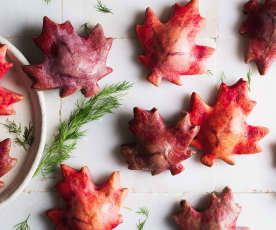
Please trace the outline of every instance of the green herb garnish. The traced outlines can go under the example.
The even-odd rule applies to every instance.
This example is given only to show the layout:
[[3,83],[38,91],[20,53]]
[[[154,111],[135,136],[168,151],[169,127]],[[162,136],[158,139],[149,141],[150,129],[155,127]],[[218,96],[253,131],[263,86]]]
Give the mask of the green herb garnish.
[[212,71],[213,70],[207,70],[206,74],[209,76],[213,76],[214,75]]
[[124,206],[124,208],[132,212],[136,212],[135,213],[140,215],[144,217],[144,218],[142,221],[140,218],[136,224],[137,230],[143,230],[144,227],[149,217],[149,210],[146,208],[141,208],[137,211],[135,211],[132,209],[128,207]]
[[129,211],[134,212],[134,210],[126,206],[123,207]]
[[248,91],[251,92],[251,86],[252,76],[252,72],[250,68],[247,74],[248,84]]
[[63,121],[58,128],[58,133],[50,144],[44,148],[44,154],[34,175],[35,176],[40,172],[43,176],[47,175],[56,170],[57,166],[63,162],[71,157],[70,153],[76,148],[77,141],[83,136],[85,135],[85,131],[81,131],[82,126],[90,122],[97,120],[106,114],[112,113],[114,109],[118,108],[121,105],[119,101],[124,94],[120,93],[127,90],[133,85],[131,83],[124,81],[124,82],[116,84],[111,85],[106,87],[98,94],[94,96],[89,99],[84,99],[76,103],[77,108],[72,112],[68,120]]
[[113,13],[111,9],[106,7],[102,2],[101,0],[97,0],[97,5],[95,7],[98,12],[107,13]]
[[220,81],[223,83],[224,82],[226,77],[224,72],[222,72],[220,76]]
[[141,208],[137,211],[136,212],[136,213],[143,216],[144,218],[143,220],[139,219],[138,223],[136,224],[137,230],[143,230],[144,227],[146,222],[147,222],[149,215],[149,210],[146,208]]
[[15,139],[15,143],[16,143],[24,148],[25,151],[27,151],[33,142],[34,139],[33,134],[33,127],[31,122],[30,121],[29,125],[24,127],[24,132],[22,132],[22,128],[21,124],[16,124],[15,121],[6,120],[6,124],[1,124],[7,128],[9,133],[11,133],[15,134],[16,138]]
[[28,221],[30,217],[30,214],[25,220],[19,223],[14,226],[15,230],[30,230],[30,226],[28,225]]
[[90,32],[90,30],[87,22],[82,25],[81,26],[81,30],[83,28],[85,35],[88,36]]

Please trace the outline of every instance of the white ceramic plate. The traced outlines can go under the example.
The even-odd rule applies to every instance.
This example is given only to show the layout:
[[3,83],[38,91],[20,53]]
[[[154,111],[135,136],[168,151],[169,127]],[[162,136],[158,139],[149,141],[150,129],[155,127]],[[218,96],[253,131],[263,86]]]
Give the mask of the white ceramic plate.
[[[44,96],[42,92],[31,90],[31,82],[22,70],[20,66],[29,64],[29,63],[20,51],[8,41],[0,36],[0,43],[9,45],[7,55],[10,62],[14,63],[14,67],[3,77],[1,84],[6,88],[23,95],[25,99],[13,105],[16,111],[16,115],[8,116],[0,116],[0,123],[5,123],[7,119],[12,120],[19,124],[20,123],[23,127],[28,126],[29,122],[32,122],[34,129],[34,143],[27,153],[24,149],[13,142],[11,150],[11,156],[17,158],[18,161],[16,166],[3,177],[0,180],[5,182],[5,186],[0,189],[0,207],[6,204],[20,194],[30,181],[42,155],[46,137],[46,130],[45,111]],[[0,141],[1,141],[9,137],[14,141],[14,135],[8,133],[7,129],[0,124]]]

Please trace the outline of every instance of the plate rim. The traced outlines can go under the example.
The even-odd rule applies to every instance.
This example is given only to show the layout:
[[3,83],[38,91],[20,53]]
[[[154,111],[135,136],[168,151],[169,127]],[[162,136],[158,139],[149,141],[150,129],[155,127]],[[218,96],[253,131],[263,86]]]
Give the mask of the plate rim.
[[[41,130],[40,141],[37,150],[36,155],[33,161],[32,165],[29,170],[25,177],[19,185],[14,191],[13,193],[9,195],[6,199],[0,202],[0,208],[2,208],[8,204],[9,203],[15,200],[23,191],[27,186],[31,180],[37,167],[38,167],[40,160],[42,157],[44,148],[46,141],[47,132],[46,123],[46,109],[44,93],[42,91],[38,91],[34,90],[34,93],[37,95],[38,99],[38,103],[40,107],[41,113]],[[1,44],[5,44],[8,46],[8,50],[12,53],[19,62],[24,65],[30,65],[30,63],[20,50],[5,38],[1,36],[0,37],[0,42]]]

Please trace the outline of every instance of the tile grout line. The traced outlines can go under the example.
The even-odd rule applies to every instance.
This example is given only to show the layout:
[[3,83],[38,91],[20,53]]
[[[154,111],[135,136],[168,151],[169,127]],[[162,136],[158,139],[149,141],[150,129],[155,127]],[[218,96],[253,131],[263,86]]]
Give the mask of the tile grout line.
[[[24,35],[20,36],[22,35],[9,36],[5,36],[6,39],[14,39],[23,38],[27,38],[35,36],[37,36],[37,34],[31,34],[29,35]],[[140,40],[136,37],[111,37],[115,40]],[[216,43],[216,40],[219,38],[217,37],[207,37],[203,39],[207,39],[214,40]]]
[[[5,36],[6,39],[10,39],[23,38],[27,38],[39,35],[37,34],[30,34],[28,35],[19,35],[9,36]],[[136,37],[111,37],[115,40],[126,40],[130,39],[128,40],[134,40],[132,39],[138,40],[138,38]],[[215,39],[213,38],[208,38],[211,39]],[[63,18],[62,16],[61,18]]]
[[[153,192],[155,193],[149,192],[137,192],[129,191],[129,194],[133,195],[150,196],[182,196],[188,194],[195,194],[193,193],[200,194],[210,194],[213,192],[195,192],[191,191],[183,192]],[[276,191],[253,191],[237,192],[233,191],[234,194],[237,195],[260,195],[276,195]],[[48,193],[55,192],[55,191],[50,189],[38,190],[26,189],[22,192],[29,194],[34,193]]]
[[62,121],[62,100],[63,99],[59,98],[59,122],[61,125]]

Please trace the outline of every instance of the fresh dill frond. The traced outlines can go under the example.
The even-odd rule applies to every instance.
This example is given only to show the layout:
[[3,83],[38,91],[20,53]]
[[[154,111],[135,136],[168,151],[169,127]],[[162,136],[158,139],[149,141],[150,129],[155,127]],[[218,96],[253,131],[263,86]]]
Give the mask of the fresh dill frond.
[[251,86],[252,76],[252,72],[250,68],[247,74],[248,84],[248,91],[251,92]]
[[16,138],[15,139],[15,143],[16,143],[24,148],[25,151],[27,151],[32,144],[34,139],[33,134],[33,127],[31,122],[29,122],[29,125],[24,127],[24,130],[22,134],[22,128],[21,124],[15,124],[17,123],[13,120],[14,121],[7,120],[6,123],[3,123],[1,124],[7,128],[9,133],[15,134]]
[[146,217],[150,216],[149,215],[149,210],[148,209],[143,207],[144,208],[141,208],[137,211],[136,212],[137,214],[144,215]]
[[137,230],[143,230],[146,223],[148,219],[149,215],[149,210],[146,208],[141,208],[137,211],[135,212],[138,214],[144,216],[144,219],[143,220],[139,219],[138,223],[136,223]]
[[136,211],[134,211],[134,210],[130,208],[125,206],[124,208],[125,208],[130,211],[140,215],[144,217],[144,219],[139,219],[137,223],[136,222],[136,226],[137,230],[143,230],[146,223],[149,217],[149,211],[148,209],[144,207],[139,209]]
[[223,83],[224,82],[226,77],[224,72],[222,72],[220,76],[220,81]]
[[44,0],[45,3],[48,4],[52,1],[50,0]]
[[82,126],[90,122],[97,120],[106,114],[110,114],[114,112],[112,111],[117,108],[121,105],[120,102],[121,97],[125,95],[123,92],[128,90],[132,85],[131,83],[124,81],[124,82],[111,85],[104,88],[101,92],[94,96],[89,99],[83,99],[76,103],[76,109],[71,113],[70,117],[59,125],[57,134],[52,142],[44,148],[44,153],[39,165],[34,174],[35,177],[39,173],[45,176],[56,170],[57,166],[63,162],[71,157],[70,153],[76,148],[77,142],[81,137],[85,135],[85,131],[81,131]]
[[112,10],[111,9],[106,7],[102,2],[101,0],[97,0],[97,5],[95,7],[98,12],[107,13],[112,13],[113,14]]
[[30,230],[30,225],[29,227],[28,221],[30,217],[30,214],[25,220],[19,223],[14,226],[15,230]]
[[130,211],[134,212],[134,210],[126,206],[124,206],[124,208]]
[[6,120],[7,124],[1,124],[7,128],[9,133],[13,133],[16,134],[21,135],[22,131],[22,129],[21,124],[17,125],[15,122],[15,121]]
[[145,224],[147,219],[143,220],[144,221],[140,220],[139,220],[137,224],[136,223],[137,230],[143,230]]
[[212,71],[213,70],[207,70],[206,74],[209,76],[213,76],[214,75]]
[[87,22],[85,23],[82,25],[81,26],[81,30],[82,28],[86,36],[88,36],[90,32],[90,30]]

